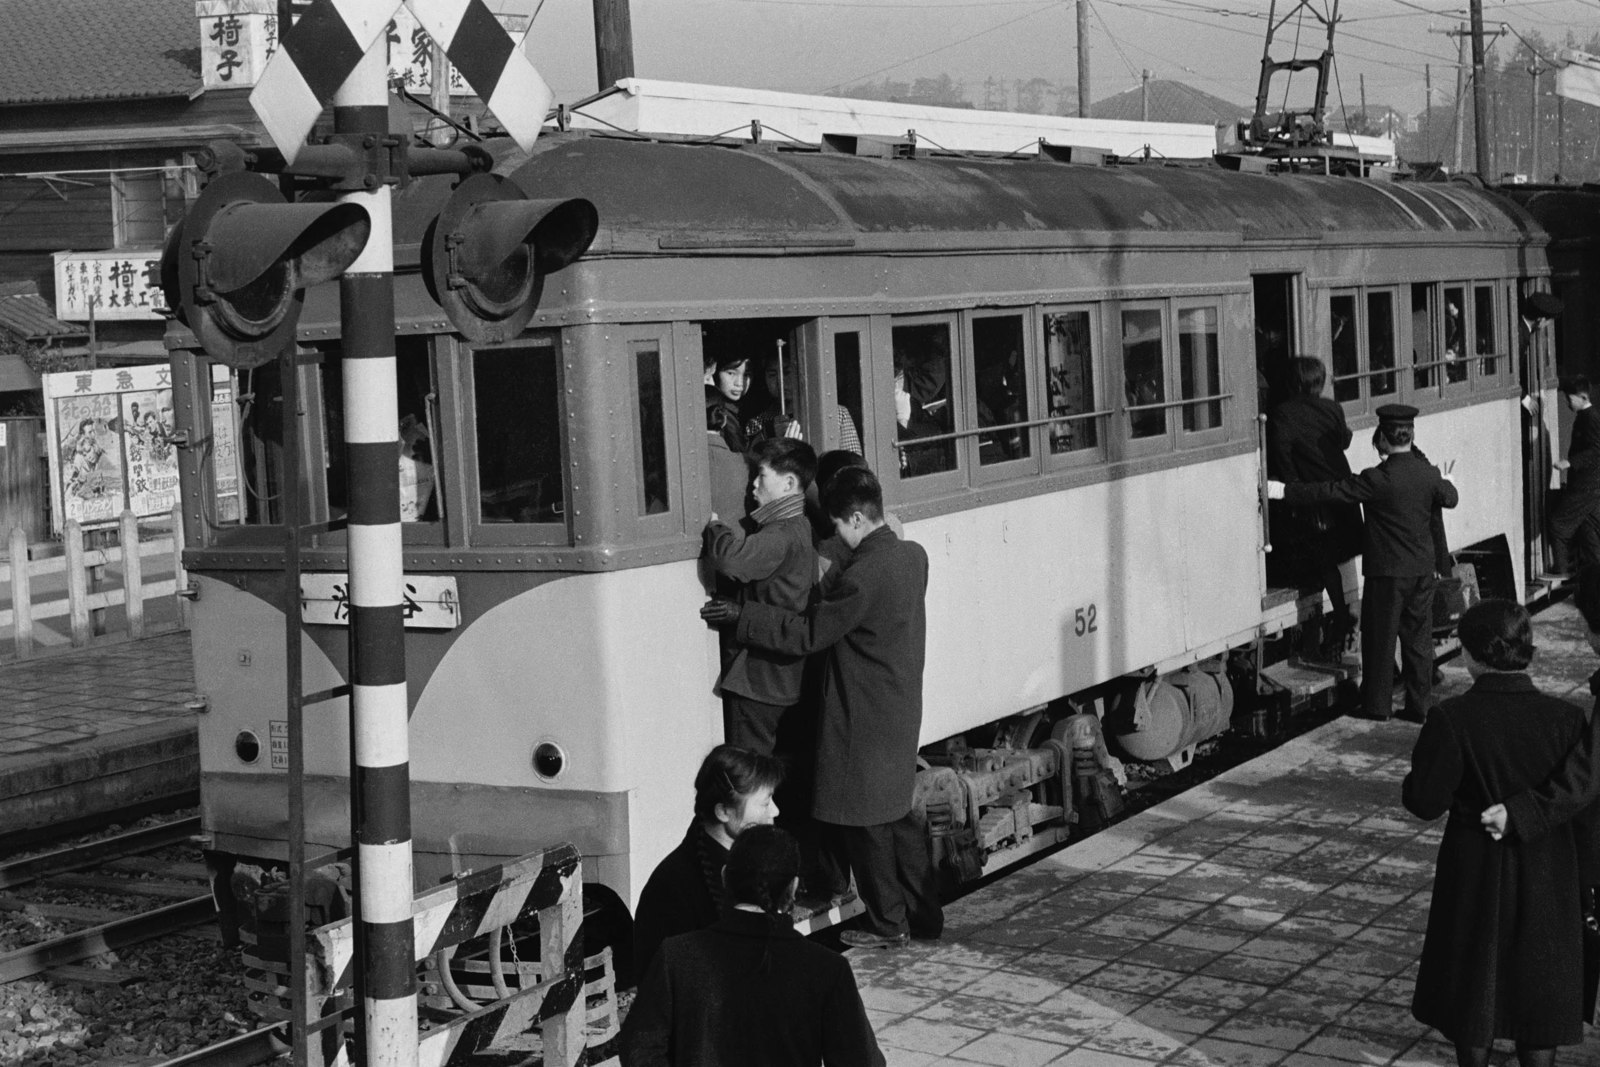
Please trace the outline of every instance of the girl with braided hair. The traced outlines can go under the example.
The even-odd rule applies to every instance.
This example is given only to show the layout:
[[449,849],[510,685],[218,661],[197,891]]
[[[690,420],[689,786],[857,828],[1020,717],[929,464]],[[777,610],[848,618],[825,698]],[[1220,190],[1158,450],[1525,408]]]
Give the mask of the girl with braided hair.
[[848,960],[800,936],[793,928],[792,910],[800,866],[799,846],[785,830],[765,825],[751,827],[733,841],[723,879],[734,909],[709,928],[668,938],[656,954],[621,1030],[620,1053],[623,1067],[880,1067],[886,1063],[869,1024]]
[[1436,863],[1436,873],[1412,1007],[1416,1020],[1434,1027],[1454,1045],[1460,1067],[1485,1067],[1495,1039],[1513,1041],[1522,1067],[1550,1067],[1558,1045],[1579,1043],[1593,1004],[1584,1004],[1582,892],[1593,832],[1587,816],[1554,827],[1536,840],[1491,837],[1479,828],[1480,812],[1497,798],[1516,795],[1548,778],[1583,732],[1586,713],[1574,704],[1540,693],[1526,672],[1534,651],[1529,613],[1513,601],[1490,599],[1473,606],[1460,618],[1459,634],[1474,682],[1470,690],[1433,708],[1419,733],[1401,795],[1406,808],[1423,820],[1448,815]]

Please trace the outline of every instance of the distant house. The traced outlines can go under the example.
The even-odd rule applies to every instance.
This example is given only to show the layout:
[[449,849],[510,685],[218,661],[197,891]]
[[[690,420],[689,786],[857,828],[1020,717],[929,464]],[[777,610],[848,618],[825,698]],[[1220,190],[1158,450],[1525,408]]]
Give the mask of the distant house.
[[[1099,119],[1184,123],[1212,124],[1250,118],[1254,107],[1234,104],[1178,81],[1170,80],[1150,80],[1142,86],[1095,102],[1091,106],[1092,117]],[[1144,113],[1148,96],[1148,114]]]

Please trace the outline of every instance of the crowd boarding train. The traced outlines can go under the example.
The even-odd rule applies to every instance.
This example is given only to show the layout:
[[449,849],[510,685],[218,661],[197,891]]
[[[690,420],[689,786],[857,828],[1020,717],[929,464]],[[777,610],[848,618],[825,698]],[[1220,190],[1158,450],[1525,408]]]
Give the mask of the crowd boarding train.
[[[696,616],[708,593],[699,561],[716,472],[733,460],[705,425],[704,361],[731,350],[785,361],[781,397],[818,451],[838,447],[847,418],[906,533],[930,555],[924,726],[928,803],[967,833],[970,876],[1066,839],[1071,821],[1066,717],[1105,710],[1134,687],[1193,679],[1236,651],[1260,649],[1321,607],[1268,586],[1262,424],[1296,354],[1320,355],[1353,430],[1352,469],[1373,465],[1374,408],[1397,400],[1420,408],[1416,437],[1434,463],[1454,466],[1462,504],[1445,515],[1451,547],[1476,558],[1485,591],[1520,596],[1529,590],[1523,397],[1555,399],[1550,338],[1518,317],[1519,298],[1549,284],[1545,232],[1520,205],[1475,185],[1235,172],[1212,165],[1102,165],[919,152],[896,158],[792,145],[723,145],[570,131],[541,138],[530,156],[496,146],[497,168],[538,198],[585,197],[597,207],[601,229],[586,254],[545,281],[536,318],[514,341],[477,348],[453,332],[417,270],[422,229],[448,196],[450,179],[421,179],[395,194],[396,313],[407,582],[429,606],[407,630],[413,837],[418,885],[565,840],[580,848],[594,902],[623,913],[689,822],[694,769],[721,736],[718,635]],[[329,690],[347,680],[347,636],[335,604],[346,565],[337,286],[312,290],[299,326],[302,470],[284,471],[276,364],[220,384],[192,336],[175,324],[170,339],[179,410],[191,442],[237,433],[236,467],[223,448],[189,448],[182,474],[197,684],[209,708],[200,725],[204,834],[217,864],[283,862],[286,820],[284,612],[302,593],[285,587],[281,494],[296,484],[320,526],[302,551],[305,691]],[[348,705],[338,700],[306,711],[304,801],[311,854],[348,844]],[[921,419],[903,425],[896,380],[917,400]]]

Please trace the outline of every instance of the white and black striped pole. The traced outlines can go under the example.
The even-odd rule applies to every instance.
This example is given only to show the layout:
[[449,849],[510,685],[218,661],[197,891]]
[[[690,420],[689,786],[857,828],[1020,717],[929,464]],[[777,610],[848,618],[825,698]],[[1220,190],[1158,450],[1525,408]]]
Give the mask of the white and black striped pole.
[[[388,175],[368,170],[368,189],[343,194],[340,199],[366,207],[373,229],[364,251],[340,279],[344,417],[348,480],[348,548],[351,708],[353,719],[353,823],[357,860],[365,1067],[416,1067],[418,1022],[413,923],[413,867],[410,808],[408,714],[402,605],[403,567],[399,496],[399,447],[394,315],[392,212]],[[388,136],[387,41],[380,35],[333,97],[335,136],[361,138],[370,149]],[[387,159],[387,153],[371,152],[368,158]]]

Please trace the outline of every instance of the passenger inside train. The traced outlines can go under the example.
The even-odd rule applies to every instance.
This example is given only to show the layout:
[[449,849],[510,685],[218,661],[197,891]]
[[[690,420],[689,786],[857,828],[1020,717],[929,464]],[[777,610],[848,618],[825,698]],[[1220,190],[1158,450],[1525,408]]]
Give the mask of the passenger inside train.
[[[909,441],[949,434],[954,431],[954,414],[949,395],[951,363],[948,328],[943,322],[895,326],[893,355],[895,404],[899,441]],[[956,449],[954,440],[947,439],[900,449],[901,477],[915,477],[956,469]]]

